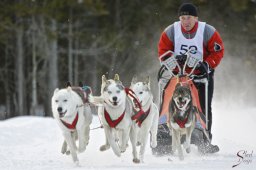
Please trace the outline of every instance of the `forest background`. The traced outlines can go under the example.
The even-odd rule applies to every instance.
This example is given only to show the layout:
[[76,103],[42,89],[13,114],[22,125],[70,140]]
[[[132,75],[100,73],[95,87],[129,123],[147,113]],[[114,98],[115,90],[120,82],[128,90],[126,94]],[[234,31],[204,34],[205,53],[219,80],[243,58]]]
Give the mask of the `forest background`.
[[142,77],[150,75],[153,92],[157,101],[158,90],[157,85],[157,73],[160,67],[157,51],[157,45],[162,31],[169,25],[178,20],[177,9],[182,2],[192,2],[199,7],[199,20],[214,26],[222,36],[225,48],[225,55],[223,61],[217,70],[216,81],[217,91],[215,95],[220,100],[232,99],[241,101],[249,105],[255,105],[256,101],[255,97],[256,49],[256,0],[195,0],[191,1],[173,0],[63,0],[0,0],[0,120],[23,115],[52,116],[51,107],[51,97],[55,88],[63,88],[68,81],[77,86],[80,81],[91,87],[95,95],[100,95],[101,75],[105,74],[111,79],[116,72],[125,86],[129,86],[131,79],[135,74]]

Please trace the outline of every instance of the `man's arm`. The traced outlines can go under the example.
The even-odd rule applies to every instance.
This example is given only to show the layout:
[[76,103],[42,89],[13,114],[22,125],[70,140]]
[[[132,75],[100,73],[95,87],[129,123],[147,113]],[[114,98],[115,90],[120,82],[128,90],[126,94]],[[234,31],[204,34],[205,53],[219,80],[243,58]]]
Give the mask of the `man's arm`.
[[206,61],[212,69],[216,68],[219,64],[224,55],[224,46],[221,38],[219,33],[215,30],[213,34],[208,41],[206,48],[206,55],[204,57],[204,61]]
[[158,57],[159,57],[166,52],[170,50],[173,51],[174,51],[174,46],[173,42],[169,39],[165,31],[164,31],[161,36],[158,44]]

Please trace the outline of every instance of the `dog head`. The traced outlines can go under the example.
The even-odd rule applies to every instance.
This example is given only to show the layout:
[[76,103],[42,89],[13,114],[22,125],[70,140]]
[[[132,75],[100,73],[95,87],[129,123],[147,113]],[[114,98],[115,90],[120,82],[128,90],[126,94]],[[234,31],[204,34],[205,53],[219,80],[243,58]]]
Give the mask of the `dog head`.
[[106,79],[106,77],[104,74],[102,77],[101,93],[104,99],[104,103],[105,102],[109,105],[113,107],[117,107],[125,102],[126,97],[126,93],[125,92],[124,87],[119,79],[119,75],[117,74],[116,73],[114,79]]
[[187,110],[187,106],[188,106],[192,99],[191,93],[190,89],[188,85],[181,85],[180,83],[176,85],[175,90],[173,93],[173,95],[172,100],[177,108],[178,109],[182,111],[186,111]]
[[76,113],[77,103],[82,101],[78,101],[78,98],[75,97],[76,94],[73,94],[76,92],[73,92],[70,86],[64,89],[55,89],[54,93],[52,97],[51,104],[52,102],[52,111],[55,117],[59,117],[59,118],[72,116],[72,115]]
[[134,76],[132,80],[130,88],[133,90],[142,106],[144,106],[148,101],[151,96],[150,87],[150,80],[149,76],[144,80],[146,81],[138,81],[136,76]]

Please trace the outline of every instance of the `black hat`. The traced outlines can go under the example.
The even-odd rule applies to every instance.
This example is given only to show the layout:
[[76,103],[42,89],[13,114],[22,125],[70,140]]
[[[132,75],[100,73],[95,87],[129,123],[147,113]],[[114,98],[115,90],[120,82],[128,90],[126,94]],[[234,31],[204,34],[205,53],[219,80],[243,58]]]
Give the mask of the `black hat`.
[[178,14],[179,16],[186,15],[196,16],[197,18],[198,14],[197,11],[197,7],[191,3],[184,3],[179,7]]

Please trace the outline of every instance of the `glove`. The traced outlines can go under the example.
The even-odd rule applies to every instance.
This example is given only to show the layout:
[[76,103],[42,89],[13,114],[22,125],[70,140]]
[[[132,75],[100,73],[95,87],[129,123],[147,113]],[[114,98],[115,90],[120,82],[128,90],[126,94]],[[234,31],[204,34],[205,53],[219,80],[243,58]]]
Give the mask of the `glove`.
[[209,73],[209,67],[208,63],[204,61],[205,62],[200,62],[198,66],[197,67],[197,68],[200,72],[202,74]]
[[178,62],[185,63],[186,59],[187,59],[187,55],[176,55],[176,58]]

